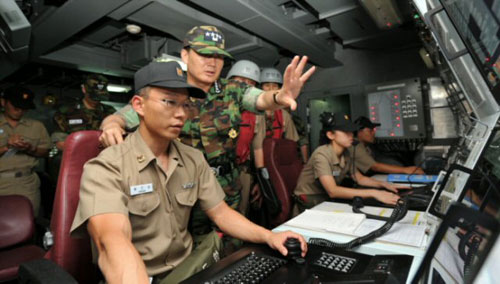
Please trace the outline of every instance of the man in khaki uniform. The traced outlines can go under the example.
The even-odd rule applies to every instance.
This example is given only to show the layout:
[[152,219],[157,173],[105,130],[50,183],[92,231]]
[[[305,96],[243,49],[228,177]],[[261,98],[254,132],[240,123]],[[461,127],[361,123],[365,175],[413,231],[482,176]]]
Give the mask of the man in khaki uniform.
[[[294,214],[299,213],[331,198],[350,199],[356,196],[364,198],[375,198],[384,203],[391,204],[395,204],[399,198],[396,194],[385,191],[377,190],[374,188],[383,188],[396,193],[399,186],[384,182],[378,181],[363,175],[358,171],[352,168],[352,162],[348,149],[352,145],[353,139],[353,134],[358,128],[355,124],[351,122],[348,116],[344,114],[323,113],[321,117],[322,125],[321,137],[323,144],[316,149],[300,174],[294,193],[297,202],[294,210]],[[358,189],[342,186],[341,183],[348,174],[352,177],[362,186],[370,187],[370,189]]]
[[4,92],[1,102],[4,112],[0,116],[0,195],[10,195],[14,194],[26,196],[31,202],[33,206],[35,216],[38,216],[40,205],[40,190],[39,192],[40,181],[38,175],[32,170],[38,163],[38,158],[47,156],[50,146],[50,139],[46,129],[41,122],[23,117],[27,110],[36,108],[33,102],[34,93],[28,89],[21,87],[11,87]]
[[355,122],[360,128],[357,132],[357,137],[360,143],[355,146],[350,148],[349,150],[355,159],[355,165],[361,172],[366,173],[370,170],[376,172],[384,173],[391,174],[389,173],[416,174],[424,174],[424,172],[421,168],[414,166],[408,166],[406,167],[378,162],[374,160],[372,151],[369,146],[375,142],[375,137],[376,127],[380,126],[380,123],[374,123],[366,117],[362,116],[356,119]]
[[98,252],[98,264],[108,283],[149,283],[148,277],[154,277],[154,282],[175,283],[191,275],[186,273],[175,273],[180,269],[190,268],[190,261],[198,261],[190,254],[193,249],[193,239],[187,227],[193,205],[198,201],[200,206],[221,230],[233,236],[250,242],[265,243],[286,255],[284,243],[289,236],[300,240],[304,256],[307,248],[303,237],[292,232],[274,233],[252,223],[228,206],[224,201],[225,194],[200,151],[176,141],[192,107],[190,97],[205,98],[205,92],[188,84],[179,64],[175,62],[152,62],[135,73],[136,94],[131,101],[132,106],[139,116],[139,128],[122,143],[106,149],[97,157],[85,164],[81,185],[79,205],[73,222],[72,233],[77,236],[87,229],[95,244]]
[[[256,163],[264,165],[263,152],[263,141],[266,137],[283,138],[298,142],[300,148],[304,163],[307,162],[308,156],[307,147],[306,143],[300,143],[307,140],[301,139],[292,117],[292,115],[287,110],[279,109],[281,110],[270,111],[266,111],[265,114],[257,116],[256,127],[256,134],[253,145],[256,156]],[[275,68],[263,68],[260,75],[261,88],[265,91],[270,91],[279,90],[283,83],[283,78],[281,73]]]

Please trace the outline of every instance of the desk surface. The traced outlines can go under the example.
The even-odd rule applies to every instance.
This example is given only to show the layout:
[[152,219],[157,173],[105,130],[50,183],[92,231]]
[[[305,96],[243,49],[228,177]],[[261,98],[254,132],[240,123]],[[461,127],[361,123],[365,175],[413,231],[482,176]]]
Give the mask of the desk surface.
[[[427,241],[426,239],[422,247],[415,247],[390,243],[386,243],[374,241],[363,245],[353,250],[360,253],[372,255],[379,254],[405,254],[414,256],[414,259],[410,269],[408,280],[407,282],[410,283],[418,268],[425,254]],[[307,240],[310,238],[322,238],[333,241],[342,243],[347,242],[355,238],[355,237],[337,233],[316,230],[301,228],[290,226],[285,223],[272,230],[276,232],[290,230],[302,234]],[[324,202],[311,209],[316,210],[335,212],[352,212],[351,206],[343,203]],[[366,206],[363,210],[370,213],[376,213],[386,209],[388,215],[393,209],[372,207]],[[417,222],[425,222],[423,216],[423,212],[409,211],[409,216],[419,216]],[[405,218],[412,218],[407,216]]]

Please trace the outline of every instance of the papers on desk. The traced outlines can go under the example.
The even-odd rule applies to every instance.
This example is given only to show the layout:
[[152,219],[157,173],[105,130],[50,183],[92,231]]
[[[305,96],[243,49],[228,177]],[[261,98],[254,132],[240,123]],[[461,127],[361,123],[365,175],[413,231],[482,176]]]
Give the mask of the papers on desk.
[[325,230],[331,232],[347,234],[352,235],[359,226],[366,218],[365,214],[345,213],[334,213],[315,210],[307,210],[286,223],[287,225],[310,229],[314,229]]
[[[363,214],[336,212],[329,212],[317,210],[308,210],[288,221],[286,225],[302,228],[350,235],[358,237],[363,236],[381,227],[386,222],[369,219]],[[380,241],[419,247],[422,245],[425,235],[425,226],[421,226],[404,223],[397,223],[386,233],[376,240]]]
[[[399,223],[395,223],[390,230],[376,240],[379,241],[394,243],[418,247],[422,245],[425,235],[426,226],[419,226],[408,224]],[[377,220],[370,219],[366,219],[358,228],[354,233],[355,236],[363,236],[379,228],[385,224],[385,222]]]

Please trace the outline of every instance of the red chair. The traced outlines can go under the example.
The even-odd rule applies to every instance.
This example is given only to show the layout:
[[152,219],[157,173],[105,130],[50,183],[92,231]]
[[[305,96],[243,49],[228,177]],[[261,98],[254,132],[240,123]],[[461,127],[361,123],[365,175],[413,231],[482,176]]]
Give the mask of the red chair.
[[40,259],[44,257],[45,252],[42,248],[31,244],[35,230],[34,215],[32,205],[28,198],[18,195],[9,195],[7,196],[0,196],[0,282],[11,280],[16,278],[18,274],[19,265],[24,262],[36,259]]
[[277,196],[281,203],[282,211],[276,216],[271,219],[271,226],[275,227],[290,219],[293,206],[293,201],[292,194],[303,166],[301,157],[299,156],[297,143],[293,141],[285,139],[278,139],[266,138],[263,143],[264,161]]
[[[70,274],[79,283],[97,283],[99,278],[98,267],[92,263],[92,254],[89,238],[72,238],[69,233],[78,204],[79,200],[80,179],[81,179],[84,164],[89,160],[97,156],[101,151],[98,139],[101,131],[81,131],[70,134],[65,141],[65,148],[62,159],[58,180],[51,221],[50,230],[53,236],[53,245],[46,254],[45,258],[55,263],[59,267]],[[36,281],[30,282],[29,280],[21,283],[52,283],[44,280],[49,278],[45,275],[38,277],[41,272],[47,271],[46,267],[47,263],[33,262],[22,265],[20,272],[20,279],[24,280],[23,272],[27,273],[26,280],[35,277]],[[55,274],[50,281],[54,281]]]

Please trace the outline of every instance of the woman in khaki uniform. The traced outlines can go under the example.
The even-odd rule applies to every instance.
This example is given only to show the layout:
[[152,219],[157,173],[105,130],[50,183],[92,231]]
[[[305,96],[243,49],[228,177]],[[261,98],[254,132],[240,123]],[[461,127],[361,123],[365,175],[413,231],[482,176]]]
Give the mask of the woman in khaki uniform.
[[[352,177],[352,162],[346,149],[352,145],[353,139],[353,132],[357,130],[357,126],[351,122],[347,115],[330,113],[326,113],[321,114],[321,119],[323,126],[320,136],[322,146],[318,147],[313,153],[310,159],[301,173],[296,187],[294,191],[296,202],[294,213],[297,214],[318,204],[331,198],[351,199],[356,196],[364,198],[374,198],[386,204],[395,204],[400,197],[392,192],[397,192],[397,187],[390,183],[378,181],[363,175],[356,169],[353,176],[356,182],[361,185],[370,189],[357,189],[339,186],[343,179],[350,173]],[[390,191],[378,190],[372,188],[384,188]]]

